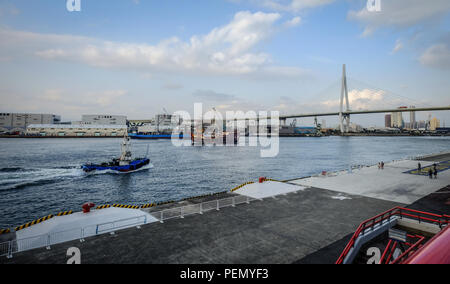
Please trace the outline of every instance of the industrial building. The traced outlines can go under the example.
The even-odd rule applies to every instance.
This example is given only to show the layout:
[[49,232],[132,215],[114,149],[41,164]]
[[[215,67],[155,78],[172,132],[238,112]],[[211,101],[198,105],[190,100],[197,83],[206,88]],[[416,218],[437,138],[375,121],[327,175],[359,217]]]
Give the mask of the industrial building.
[[125,116],[113,115],[82,115],[82,119],[80,123],[80,124],[93,125],[127,125],[127,117]]
[[18,113],[0,113],[0,132],[12,133],[13,132],[24,133],[29,125],[34,124],[57,124],[61,122],[61,117],[57,115],[51,114],[40,114]]
[[80,124],[76,125],[48,124],[32,124],[27,127],[26,135],[30,136],[51,137],[109,137],[124,136],[127,132],[127,125],[92,125]]
[[177,126],[181,125],[182,121],[181,117],[168,114],[157,114],[154,119],[149,123],[138,127],[138,133],[172,133],[172,132]]

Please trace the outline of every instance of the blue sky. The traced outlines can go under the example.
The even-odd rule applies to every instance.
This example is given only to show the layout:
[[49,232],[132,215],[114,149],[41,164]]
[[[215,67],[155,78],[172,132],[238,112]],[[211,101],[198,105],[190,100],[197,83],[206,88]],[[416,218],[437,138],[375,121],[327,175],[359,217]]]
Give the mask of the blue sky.
[[[63,116],[63,120],[78,120],[82,114],[123,114],[132,119],[151,117],[165,108],[172,112],[182,110],[192,111],[194,102],[203,102],[206,110],[214,105],[219,111],[234,110],[278,110],[284,114],[337,110],[340,87],[339,83],[342,64],[347,64],[352,109],[368,109],[406,105],[427,106],[450,105],[450,16],[450,2],[446,0],[381,0],[381,12],[368,12],[366,0],[260,0],[196,1],[180,0],[152,1],[139,0],[81,0],[81,12],[68,12],[65,1],[0,0],[0,111],[15,112],[55,113]],[[383,125],[383,115],[353,116],[352,121],[368,126]],[[433,115],[450,125],[449,112],[437,112]],[[417,119],[425,119],[429,113],[420,113]],[[327,125],[333,125],[338,120],[329,118]],[[310,124],[311,120],[305,119],[301,124]]]

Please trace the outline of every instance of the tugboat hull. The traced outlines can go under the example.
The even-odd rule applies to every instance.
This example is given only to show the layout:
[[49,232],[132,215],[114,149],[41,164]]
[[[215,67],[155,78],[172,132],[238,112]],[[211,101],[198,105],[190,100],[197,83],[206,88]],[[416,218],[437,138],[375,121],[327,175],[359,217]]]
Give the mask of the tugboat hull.
[[127,172],[131,172],[139,169],[149,164],[150,163],[150,159],[146,158],[148,159],[137,159],[131,162],[127,165],[94,165],[96,164],[84,165],[82,166],[82,170],[85,172],[104,171],[109,170],[126,173]]

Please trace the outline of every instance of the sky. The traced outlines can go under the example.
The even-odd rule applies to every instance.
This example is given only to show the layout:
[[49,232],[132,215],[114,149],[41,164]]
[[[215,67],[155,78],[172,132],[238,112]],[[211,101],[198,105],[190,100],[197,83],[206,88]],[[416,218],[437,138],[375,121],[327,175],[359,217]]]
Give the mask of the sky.
[[[380,9],[371,9],[366,0],[150,0],[79,0],[81,11],[68,11],[66,0],[0,0],[0,112],[51,113],[61,115],[63,121],[80,120],[82,114],[107,114],[126,115],[130,119],[147,119],[164,112],[186,111],[193,113],[194,103],[203,103],[205,112],[214,107],[223,114],[227,111],[278,111],[283,114],[339,111],[342,65],[346,63],[351,110],[373,109],[415,105],[419,107],[450,105],[450,0],[379,0]],[[384,126],[384,114],[351,116],[352,122],[367,126]],[[430,114],[450,126],[450,111],[416,114],[417,120],[426,119]],[[326,117],[327,126],[337,125],[337,118]],[[297,125],[311,125],[312,119],[298,119]],[[409,114],[404,114],[405,121],[409,121]]]

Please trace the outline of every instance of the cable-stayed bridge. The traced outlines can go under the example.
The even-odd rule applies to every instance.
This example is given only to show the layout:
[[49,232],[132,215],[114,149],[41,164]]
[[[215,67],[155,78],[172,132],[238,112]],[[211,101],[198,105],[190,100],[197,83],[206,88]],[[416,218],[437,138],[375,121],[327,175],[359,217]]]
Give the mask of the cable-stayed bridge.
[[[338,112],[311,113],[282,115],[278,116],[281,121],[292,118],[318,117],[329,116],[339,116],[340,127],[341,133],[349,132],[350,124],[350,115],[364,114],[387,113],[412,112],[435,111],[446,111],[450,110],[450,106],[444,106],[436,107],[432,106],[422,107],[414,107],[388,108],[384,109],[362,110],[358,110],[354,111],[350,109],[350,103],[348,95],[348,89],[346,71],[346,67],[344,63],[343,67],[341,87],[340,108]],[[272,119],[269,115],[268,117],[258,117],[256,120]],[[255,118],[240,118],[239,120],[244,120],[253,119]]]

